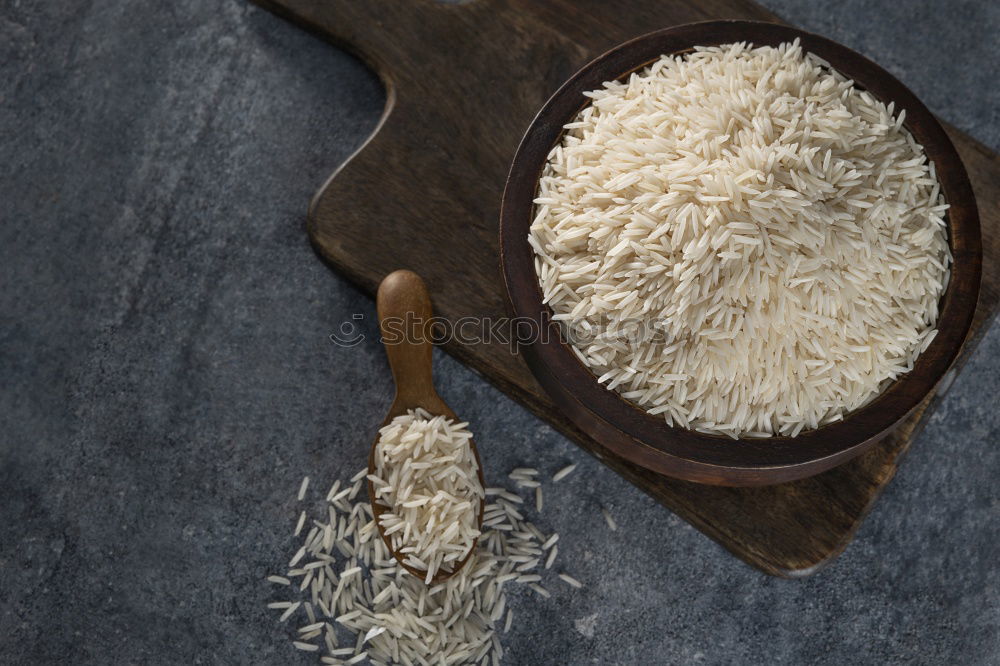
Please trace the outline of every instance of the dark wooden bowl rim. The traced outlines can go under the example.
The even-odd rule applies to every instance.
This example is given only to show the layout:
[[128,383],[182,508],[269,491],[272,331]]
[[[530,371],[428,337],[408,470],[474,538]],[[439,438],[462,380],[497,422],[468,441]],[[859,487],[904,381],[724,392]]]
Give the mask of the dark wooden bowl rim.
[[[515,317],[529,319],[538,330],[549,328],[548,339],[523,348],[530,368],[561,409],[582,428],[620,456],[656,472],[693,481],[725,485],[765,485],[814,475],[861,453],[894,428],[930,394],[955,360],[971,327],[979,290],[981,267],[981,241],[977,209],[967,173],[951,141],[929,110],[897,79],[867,58],[826,38],[779,24],[745,21],[707,21],[655,31],[618,46],[589,63],[556,91],[531,123],[513,159],[502,202],[500,233],[501,262],[510,310]],[[913,370],[895,382],[874,401],[837,422],[796,436],[738,440],[667,426],[662,417],[649,414],[601,385],[561,339],[548,307],[544,305],[533,264],[533,253],[527,241],[537,183],[549,150],[562,137],[562,127],[590,101],[582,94],[643,68],[664,54],[682,53],[698,45],[716,45],[743,41],[773,46],[799,38],[803,49],[820,57],[881,100],[906,110],[905,125],[935,164],[948,209],[947,216],[949,239],[954,259],[950,282],[942,298],[938,335],[916,362]]]

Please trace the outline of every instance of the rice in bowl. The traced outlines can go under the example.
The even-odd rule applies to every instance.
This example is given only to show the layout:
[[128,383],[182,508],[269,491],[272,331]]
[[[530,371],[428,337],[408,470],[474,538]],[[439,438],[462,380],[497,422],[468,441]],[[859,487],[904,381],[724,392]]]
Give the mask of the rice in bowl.
[[932,164],[903,125],[904,118],[794,43],[772,48],[738,44],[698,49],[684,57],[664,56],[643,71],[589,93],[592,102],[579,113],[550,154],[539,182],[535,218],[529,235],[543,297],[565,329],[574,352],[605,386],[674,426],[733,436],[793,435],[837,420],[874,399],[891,381],[908,371],[936,334],[939,301],[948,281],[950,258],[943,215],[946,209]]

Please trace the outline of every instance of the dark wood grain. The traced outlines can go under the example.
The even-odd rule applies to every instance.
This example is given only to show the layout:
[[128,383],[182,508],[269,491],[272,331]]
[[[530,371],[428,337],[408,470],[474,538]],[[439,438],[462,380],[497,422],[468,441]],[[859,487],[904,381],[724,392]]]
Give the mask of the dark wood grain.
[[[419,271],[429,286],[438,314],[451,318],[501,315],[505,308],[499,267],[497,233],[501,194],[510,161],[525,129],[549,95],[584,63],[618,43],[656,29],[698,20],[723,18],[778,20],[764,9],[743,0],[630,0],[627,7],[598,0],[477,0],[460,6],[421,0],[260,0],[261,4],[361,56],[378,71],[387,87],[387,106],[378,130],[364,147],[320,190],[309,209],[308,229],[315,248],[333,267],[373,295],[381,278],[399,267]],[[523,363],[502,344],[448,346],[447,350],[622,475],[749,564],[776,575],[795,576],[811,573],[841,552],[890,479],[933,404],[934,397],[924,401],[904,423],[877,446],[848,463],[803,481],[757,488],[713,487],[662,477],[625,461],[580,431],[557,410]],[[1000,291],[1000,158],[962,133],[946,126],[969,172],[980,206],[984,263],[983,281],[967,354],[996,312]]]
[[[524,353],[532,372],[567,417],[618,455],[645,468],[677,478],[716,485],[755,486],[798,480],[832,468],[870,449],[907,417],[935,388],[957,358],[971,326],[979,291],[982,258],[979,219],[971,185],[955,148],[935,117],[901,82],[867,58],[831,40],[787,26],[766,22],[726,20],[699,22],[656,31],[621,44],[583,67],[550,98],[527,130],[513,161],[501,205],[500,249],[504,280],[512,311],[526,330],[549,332],[525,344]],[[942,298],[937,336],[909,371],[874,400],[837,422],[790,437],[739,440],[665,425],[662,417],[650,415],[599,383],[563,339],[543,296],[534,270],[535,254],[527,241],[534,216],[538,180],[553,146],[563,137],[562,127],[573,119],[588,98],[584,94],[610,80],[622,79],[666,54],[681,54],[700,46],[750,41],[757,45],[777,46],[794,40],[885,103],[906,110],[906,126],[935,165],[943,193],[950,206],[946,216],[953,262],[950,279]]]

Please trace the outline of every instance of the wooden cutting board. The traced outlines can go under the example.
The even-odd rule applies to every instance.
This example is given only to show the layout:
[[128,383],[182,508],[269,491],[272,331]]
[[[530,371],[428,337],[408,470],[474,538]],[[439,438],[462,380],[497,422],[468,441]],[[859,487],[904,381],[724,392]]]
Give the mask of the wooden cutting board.
[[[538,109],[559,84],[590,59],[618,43],[652,30],[699,20],[730,18],[778,21],[774,15],[747,0],[622,0],[477,0],[458,4],[419,0],[257,0],[263,5],[356,53],[379,73],[387,87],[387,106],[379,127],[364,147],[324,185],[310,207],[308,229],[316,250],[336,269],[372,294],[382,277],[398,267],[418,271],[429,285],[437,313],[453,321],[465,316],[500,317],[505,311],[498,261],[498,211],[508,166],[521,136]],[[748,563],[772,575],[808,575],[840,553],[895,472],[900,460],[935,404],[926,402],[897,432],[867,454],[817,477],[777,486],[739,489],[703,486],[662,477],[617,458],[562,417],[536,383],[524,363],[500,343],[446,346],[447,350],[643,490]],[[966,135],[948,127],[976,187],[983,227],[984,271],[982,294],[966,357],[994,316],[1000,295],[1000,158]]]

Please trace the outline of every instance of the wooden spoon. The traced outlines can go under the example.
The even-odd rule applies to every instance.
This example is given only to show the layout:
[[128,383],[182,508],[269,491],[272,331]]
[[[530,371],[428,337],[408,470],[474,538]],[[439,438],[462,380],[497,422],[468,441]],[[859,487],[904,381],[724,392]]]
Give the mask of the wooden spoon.
[[[460,420],[435,391],[432,376],[432,324],[433,312],[427,287],[419,275],[407,270],[397,270],[383,279],[378,289],[376,302],[382,337],[396,388],[395,397],[381,426],[389,424],[395,417],[406,414],[408,410],[421,408],[433,415],[442,415],[455,421]],[[423,580],[427,573],[404,563],[404,556],[393,551],[390,538],[385,535],[380,516],[390,508],[377,502],[373,483],[368,480],[369,498],[378,530],[388,550],[404,569]],[[470,558],[476,547],[475,540],[467,554],[448,571],[440,570],[431,581],[434,585],[452,576],[460,570]],[[477,463],[479,482],[485,488],[481,461],[474,441],[470,438],[469,443]],[[370,450],[368,465],[369,474],[375,474],[375,451],[379,438],[377,434]],[[481,528],[485,501],[480,502],[477,523]]]

